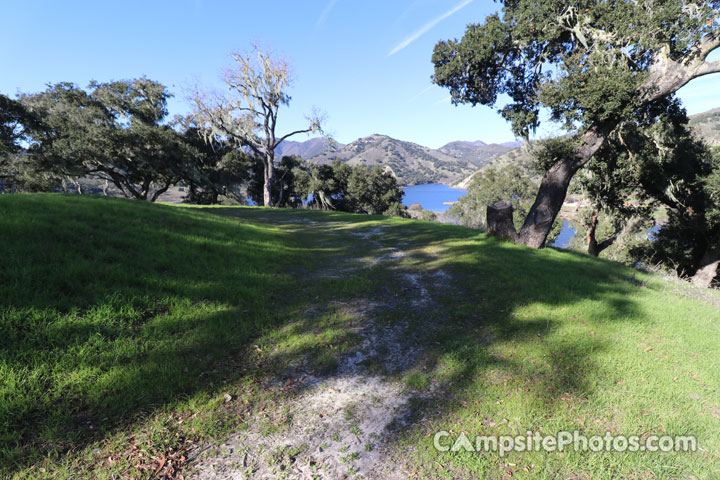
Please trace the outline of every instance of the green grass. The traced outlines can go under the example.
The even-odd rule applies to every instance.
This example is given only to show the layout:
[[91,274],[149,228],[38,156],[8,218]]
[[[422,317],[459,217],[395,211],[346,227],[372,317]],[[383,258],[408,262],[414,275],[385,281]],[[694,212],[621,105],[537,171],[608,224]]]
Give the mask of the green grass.
[[[3,246],[0,273],[0,476],[44,462],[50,471],[69,459],[66,455],[111,438],[127,424],[136,424],[161,411],[163,415],[212,408],[223,382],[240,381],[239,389],[254,390],[252,380],[238,371],[252,361],[244,353],[249,341],[288,323],[287,313],[305,303],[289,271],[303,266],[305,256],[288,233],[268,225],[252,225],[190,209],[118,200],[64,196],[8,196],[0,198],[0,241]],[[295,347],[301,352],[339,335],[331,331],[332,318],[318,338]],[[198,427],[210,433],[219,427],[212,422]]]
[[[248,417],[267,417],[267,433],[283,427],[282,399],[292,394],[292,369],[308,368],[320,375],[332,375],[339,358],[358,346],[354,315],[342,305],[387,296],[396,300],[376,319],[389,325],[405,320],[425,326],[418,334],[427,352],[401,375],[410,391],[433,389],[433,401],[415,400],[416,418],[430,418],[391,432],[391,443],[418,478],[579,478],[720,478],[720,323],[719,296],[569,251],[532,250],[494,240],[466,228],[382,217],[255,208],[190,208],[102,198],[48,195],[0,196],[0,477],[39,478],[110,477],[149,478],[161,467],[167,473],[195,446],[243,428]],[[703,451],[692,453],[512,453],[504,458],[492,453],[436,452],[432,447],[432,433],[441,430],[474,434],[525,434],[526,430],[554,433],[565,430],[601,433],[696,435]],[[451,274],[453,288],[431,292],[437,304],[419,315],[406,307],[418,292],[397,286],[398,273],[441,270]],[[335,260],[378,257],[379,247],[352,233],[380,226],[384,246],[402,246],[415,252],[392,269],[380,264],[345,277]],[[274,392],[262,380],[278,376],[289,382]]]

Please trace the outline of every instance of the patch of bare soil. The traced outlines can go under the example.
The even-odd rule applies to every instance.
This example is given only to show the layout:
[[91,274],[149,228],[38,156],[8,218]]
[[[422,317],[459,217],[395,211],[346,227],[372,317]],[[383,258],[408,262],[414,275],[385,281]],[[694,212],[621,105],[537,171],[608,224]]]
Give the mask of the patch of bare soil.
[[[260,418],[250,422],[247,429],[233,435],[223,444],[207,449],[191,461],[186,477],[207,480],[223,479],[308,478],[328,479],[359,478],[385,479],[406,478],[397,458],[391,458],[388,443],[388,426],[402,424],[407,415],[407,404],[413,394],[392,373],[410,369],[422,353],[420,345],[408,333],[412,329],[402,322],[389,326],[376,322],[375,313],[385,308],[399,308],[391,299],[374,298],[354,305],[345,304],[360,326],[361,345],[341,360],[334,372],[323,377],[304,375],[298,377],[304,386],[298,395],[288,399],[282,407],[288,420],[281,428],[268,431]],[[439,283],[448,284],[451,280],[450,275],[443,271],[428,272],[419,270],[407,271],[398,268],[394,279],[406,288],[414,290],[414,300],[404,308],[425,312],[434,306],[431,293]],[[374,248],[387,252],[372,260],[372,264],[387,262],[390,269],[410,253],[396,248],[386,248],[382,243],[382,228],[352,233],[372,243]],[[354,268],[368,268],[361,258]],[[331,275],[337,273],[336,267],[328,266]]]

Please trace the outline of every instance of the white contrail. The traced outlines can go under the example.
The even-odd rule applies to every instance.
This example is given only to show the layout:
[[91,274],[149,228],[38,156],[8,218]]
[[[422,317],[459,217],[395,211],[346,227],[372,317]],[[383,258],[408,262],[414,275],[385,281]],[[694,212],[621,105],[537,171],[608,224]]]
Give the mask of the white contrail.
[[421,96],[425,93],[432,89],[433,85],[431,85],[429,86],[410,98],[408,101],[408,103],[412,102],[413,101]]
[[438,105],[446,103],[450,103],[452,98],[451,96],[448,96],[444,98],[436,102],[435,101],[435,105]]
[[439,16],[432,20],[403,40],[390,51],[387,56],[391,56],[408,46],[443,20],[458,12],[460,10],[472,2],[474,0],[464,0],[454,8]]
[[316,23],[317,26],[323,25],[328,16],[338,0],[330,0],[329,2],[319,17]]

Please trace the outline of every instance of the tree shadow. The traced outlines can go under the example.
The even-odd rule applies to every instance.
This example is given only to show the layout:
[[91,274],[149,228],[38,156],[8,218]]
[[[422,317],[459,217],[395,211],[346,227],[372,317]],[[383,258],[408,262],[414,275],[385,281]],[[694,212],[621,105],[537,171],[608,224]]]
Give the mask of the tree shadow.
[[[408,350],[420,343],[422,352],[391,372],[394,376],[433,368],[451,358],[453,370],[442,376],[434,387],[434,402],[443,401],[461,409],[455,402],[468,397],[456,393],[478,388],[478,376],[489,385],[496,382],[515,382],[524,388],[527,399],[550,417],[568,408],[567,402],[585,402],[608,384],[597,358],[613,347],[611,339],[594,335],[594,328],[613,323],[641,324],[647,320],[647,314],[633,299],[639,288],[652,288],[637,280],[632,269],[573,252],[549,250],[537,251],[489,238],[475,231],[458,227],[396,221],[377,223],[380,218],[362,217],[367,225],[357,224],[354,238],[338,254],[377,258],[388,257],[388,251],[403,249],[412,251],[404,260],[389,264],[367,265],[359,274],[373,279],[371,292],[361,292],[354,298],[372,300],[385,305],[384,309],[373,311],[367,318],[381,329],[394,325],[404,325]],[[388,442],[400,442],[416,434],[420,424],[412,423],[436,408],[431,402],[420,409],[409,408],[388,435]],[[417,303],[417,291],[402,284],[404,275],[422,275],[431,279],[427,285],[432,301]],[[499,345],[506,349],[514,344],[533,351],[533,361],[504,354],[494,347]],[[567,324],[583,325],[583,331],[546,341]],[[448,408],[439,418],[453,418],[453,408]],[[298,229],[315,228],[300,220]],[[546,314],[550,311],[564,312],[560,315]],[[334,214],[339,222],[343,214]],[[586,308],[589,301],[594,308]]]
[[[392,373],[397,376],[448,357],[457,359],[457,367],[442,379],[436,391],[451,391],[471,386],[479,372],[502,368],[534,388],[531,394],[549,403],[567,393],[590,396],[596,388],[588,374],[587,357],[607,347],[601,338],[543,346],[537,339],[557,329],[557,318],[518,318],[516,310],[534,305],[567,308],[593,300],[605,306],[598,318],[586,318],[587,322],[642,321],[643,315],[630,296],[636,286],[630,270],[570,253],[536,251],[493,240],[467,228],[335,213],[250,208],[202,210],[188,209],[130,201],[62,196],[20,196],[0,203],[0,231],[5,253],[0,263],[2,327],[0,358],[3,370],[15,376],[6,379],[0,409],[0,441],[9,446],[2,450],[7,472],[30,465],[41,456],[80,450],[133,422],[196,394],[217,395],[225,388],[252,375],[291,376],[308,369],[325,379],[344,373],[309,360],[323,354],[325,343],[300,339],[328,335],[340,358],[352,357],[361,347],[363,313],[347,324],[327,322],[327,316],[337,313],[331,302],[374,300],[383,306],[371,315],[377,326],[400,325],[408,331],[406,339],[422,346],[422,353]],[[531,342],[547,350],[549,366],[540,371],[529,368],[519,359],[498,357],[489,347],[496,342]],[[418,290],[399,280],[408,275],[429,275],[441,271],[449,275],[420,285],[430,292],[431,301],[416,303]],[[324,278],[321,273],[346,258],[359,265],[350,277]],[[380,258],[391,250],[414,250],[414,254],[389,263],[363,265],[363,258]],[[291,336],[293,343],[276,354],[259,352],[254,346],[276,346]],[[301,382],[287,396],[300,396],[307,386]],[[442,250],[442,256],[429,253],[427,248]],[[347,235],[374,229],[371,235]],[[231,223],[220,216],[236,217]]]

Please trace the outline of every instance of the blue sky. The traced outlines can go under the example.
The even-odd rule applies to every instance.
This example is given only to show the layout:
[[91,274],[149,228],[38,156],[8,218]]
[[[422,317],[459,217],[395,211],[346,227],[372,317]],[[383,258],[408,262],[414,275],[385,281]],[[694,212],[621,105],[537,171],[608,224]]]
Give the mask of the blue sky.
[[[2,5],[3,28],[0,32],[0,92],[7,94],[41,91],[48,82],[71,81],[85,87],[90,80],[106,81],[144,76],[165,83],[176,96],[170,103],[171,114],[188,112],[185,96],[188,88],[197,82],[208,87],[219,87],[222,70],[229,64],[228,52],[247,49],[254,41],[268,46],[290,60],[295,76],[291,105],[280,113],[279,134],[300,127],[314,106],[327,114],[327,131],[343,144],[376,132],[436,148],[452,140],[513,141],[513,136],[505,120],[488,107],[451,106],[447,91],[430,84],[432,48],[438,40],[461,37],[468,23],[479,22],[498,5],[488,0],[306,0],[302,1],[196,0],[127,0],[122,2],[27,0],[12,2],[6,0]],[[694,80],[680,92],[690,114],[720,107],[720,74]]]

